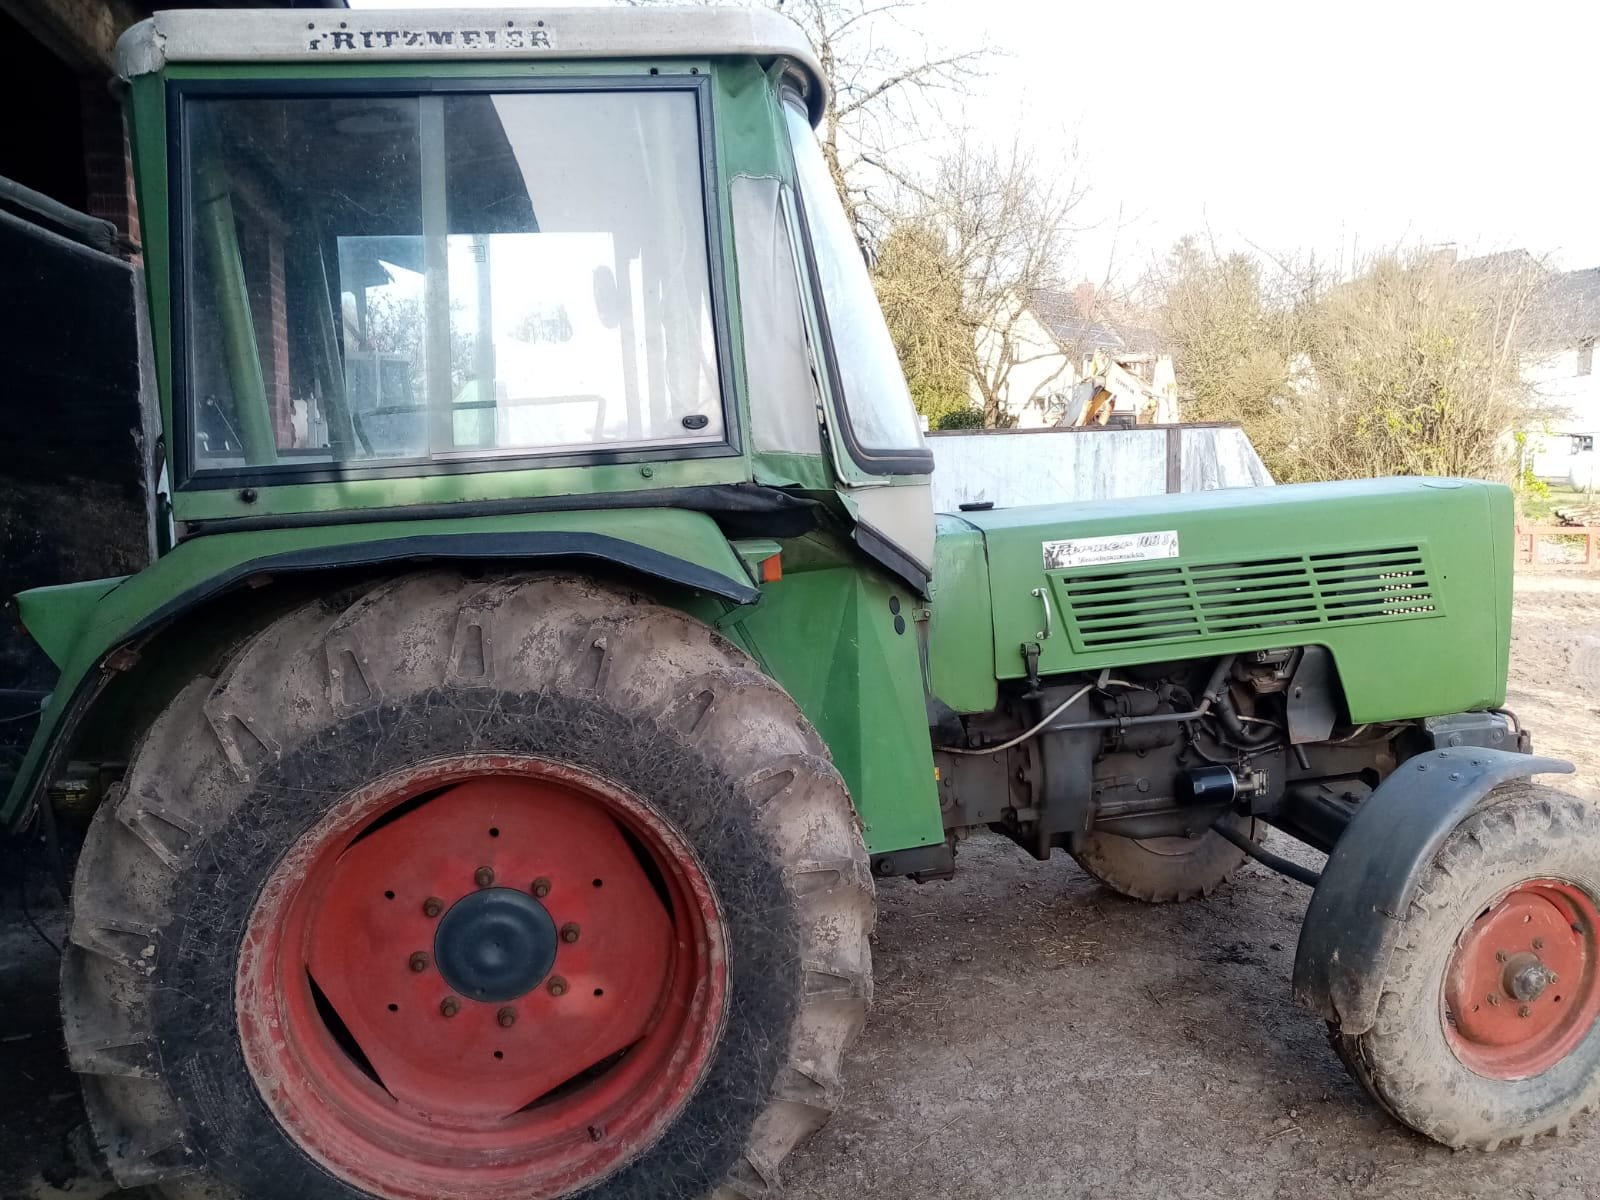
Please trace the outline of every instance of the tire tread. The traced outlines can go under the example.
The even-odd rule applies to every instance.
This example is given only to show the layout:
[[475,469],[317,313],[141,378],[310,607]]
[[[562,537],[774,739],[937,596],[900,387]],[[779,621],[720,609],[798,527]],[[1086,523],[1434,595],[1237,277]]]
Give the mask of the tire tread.
[[1591,1077],[1579,1095],[1545,1098],[1552,1111],[1507,1126],[1440,1083],[1453,1073],[1465,1072],[1443,1042],[1432,1046],[1411,1035],[1405,1021],[1417,994],[1429,995],[1439,987],[1431,968],[1441,930],[1472,892],[1486,865],[1522,860],[1534,877],[1553,849],[1586,844],[1600,854],[1600,809],[1544,785],[1520,781],[1503,786],[1447,840],[1414,892],[1400,936],[1392,950],[1373,1028],[1357,1035],[1345,1034],[1330,1025],[1330,1038],[1350,1073],[1392,1117],[1451,1148],[1491,1151],[1510,1141],[1526,1145],[1544,1137],[1561,1137],[1571,1131],[1574,1120],[1600,1107],[1600,1072]]

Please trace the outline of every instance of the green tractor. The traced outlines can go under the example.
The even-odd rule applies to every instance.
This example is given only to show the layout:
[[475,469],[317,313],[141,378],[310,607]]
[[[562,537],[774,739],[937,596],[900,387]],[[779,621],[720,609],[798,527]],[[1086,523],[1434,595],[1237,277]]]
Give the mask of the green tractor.
[[[62,976],[65,1039],[97,1140],[117,1180],[174,1197],[752,1197],[774,1192],[783,1158],[829,1117],[870,1002],[874,877],[944,878],[969,831],[997,830],[1043,860],[1059,847],[1112,890],[1153,903],[1206,896],[1249,856],[1314,886],[1292,982],[1359,1080],[1397,1119],[1449,1146],[1487,1148],[1565,1128],[1600,1097],[1600,811],[1526,779],[1570,766],[1538,757],[1504,704],[1511,604],[1512,496],[1467,480],[1396,479],[934,514],[928,450],[812,125],[828,102],[820,64],[795,26],[764,10],[649,10],[173,12],[134,27],[121,42],[162,421],[162,554],[137,576],[24,592],[18,615],[61,674],[2,812],[7,828],[45,820],[58,780],[88,780],[100,798],[77,863]],[[1320,872],[1262,848],[1268,825],[1327,855]]]

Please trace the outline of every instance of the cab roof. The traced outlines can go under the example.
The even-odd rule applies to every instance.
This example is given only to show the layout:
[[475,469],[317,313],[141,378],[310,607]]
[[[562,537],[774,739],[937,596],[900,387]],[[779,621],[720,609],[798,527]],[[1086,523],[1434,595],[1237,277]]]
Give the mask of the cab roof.
[[118,73],[125,79],[161,71],[168,63],[269,63],[276,62],[526,60],[532,59],[665,58],[753,56],[763,60],[789,59],[805,78],[811,111],[818,115],[826,100],[826,85],[816,55],[801,28],[788,18],[764,8],[674,6],[617,8],[341,10],[312,9],[229,9],[165,11],[131,27],[120,38],[117,50]]

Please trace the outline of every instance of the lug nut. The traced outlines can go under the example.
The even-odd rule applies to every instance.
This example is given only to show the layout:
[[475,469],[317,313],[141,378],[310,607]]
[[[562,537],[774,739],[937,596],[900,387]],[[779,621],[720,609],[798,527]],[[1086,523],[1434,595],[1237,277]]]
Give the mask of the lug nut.
[[456,1015],[459,1011],[459,1003],[456,998],[452,997],[447,997],[440,1003],[440,1011],[442,1015],[448,1018]]
[[1506,952],[1502,950],[1498,950],[1495,954],[1495,958],[1498,963],[1504,963],[1509,960]]
[[497,1022],[500,1027],[504,1028],[508,1028],[516,1023],[517,1017],[516,1010],[509,1005],[500,1009],[497,1014]]
[[474,877],[475,883],[481,888],[486,888],[492,885],[494,881],[494,872],[489,866],[482,866],[476,870]]
[[409,959],[409,963],[410,969],[414,972],[421,972],[427,969],[429,962],[428,956],[425,952],[417,951],[412,954]]
[[1524,1004],[1519,1007],[1517,1014],[1519,1018],[1526,1018],[1531,1016],[1531,1009],[1529,1005]]
[[426,916],[430,918],[436,918],[442,913],[444,906],[443,901],[437,897],[430,897],[424,902],[423,909]]
[[575,923],[568,923],[562,927],[560,934],[562,941],[569,944],[575,943],[579,940],[580,932],[579,926]]
[[1534,938],[1532,944],[1533,950],[1542,950],[1545,945],[1544,939],[1540,938]]
[[1501,1002],[1501,997],[1496,993],[1490,993],[1487,997],[1487,1002],[1492,1006],[1498,1006]]
[[563,977],[557,976],[552,976],[547,983],[547,989],[552,996],[558,997],[564,995],[567,990],[567,984]]
[[551,884],[548,878],[541,877],[533,881],[531,889],[534,896],[541,899],[547,896],[551,889]]

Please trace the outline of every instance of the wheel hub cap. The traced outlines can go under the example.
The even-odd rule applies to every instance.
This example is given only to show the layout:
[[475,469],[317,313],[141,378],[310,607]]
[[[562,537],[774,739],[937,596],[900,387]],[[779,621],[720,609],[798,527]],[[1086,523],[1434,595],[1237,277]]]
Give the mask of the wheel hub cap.
[[[618,826],[602,808],[568,792],[507,778],[465,781],[357,839],[334,863],[319,905],[309,914],[308,974],[335,1015],[335,1040],[348,1033],[378,1081],[393,1097],[440,1118],[503,1118],[642,1038],[668,978],[672,942],[671,919]],[[591,934],[572,946],[559,944],[547,906]],[[519,999],[513,1027],[500,1026],[495,1003]],[[534,988],[555,966],[565,983],[560,993]],[[520,896],[508,887],[480,888],[478,879],[525,880]],[[438,921],[425,915],[428,897],[441,897],[449,907]],[[531,896],[535,878],[552,881],[544,903]],[[447,1020],[441,1009],[455,997],[459,1015]]]
[[442,916],[434,940],[434,956],[442,979],[450,989],[475,1001],[494,1002],[513,1000],[526,994],[546,978],[556,959],[558,940],[556,925],[548,910],[530,895],[502,886],[475,892],[459,900]]
[[1504,975],[1505,990],[1519,1001],[1530,1001],[1538,999],[1555,978],[1539,959],[1531,954],[1520,954],[1511,958]]
[[1600,1016],[1600,912],[1584,890],[1562,880],[1534,880],[1515,886],[1494,899],[1460,934],[1445,970],[1442,1015],[1447,1042],[1458,1059],[1477,1074],[1496,1079],[1524,1079],[1551,1069],[1575,1048]]
[[652,1144],[694,1092],[712,1059],[728,998],[727,954],[721,913],[696,857],[678,833],[635,796],[584,770],[527,756],[470,756],[404,771],[348,796],[287,852],[257,901],[240,955],[236,1005],[242,1048],[264,1099],[301,1147],[346,1181],[391,1200],[540,1200],[585,1189]]

